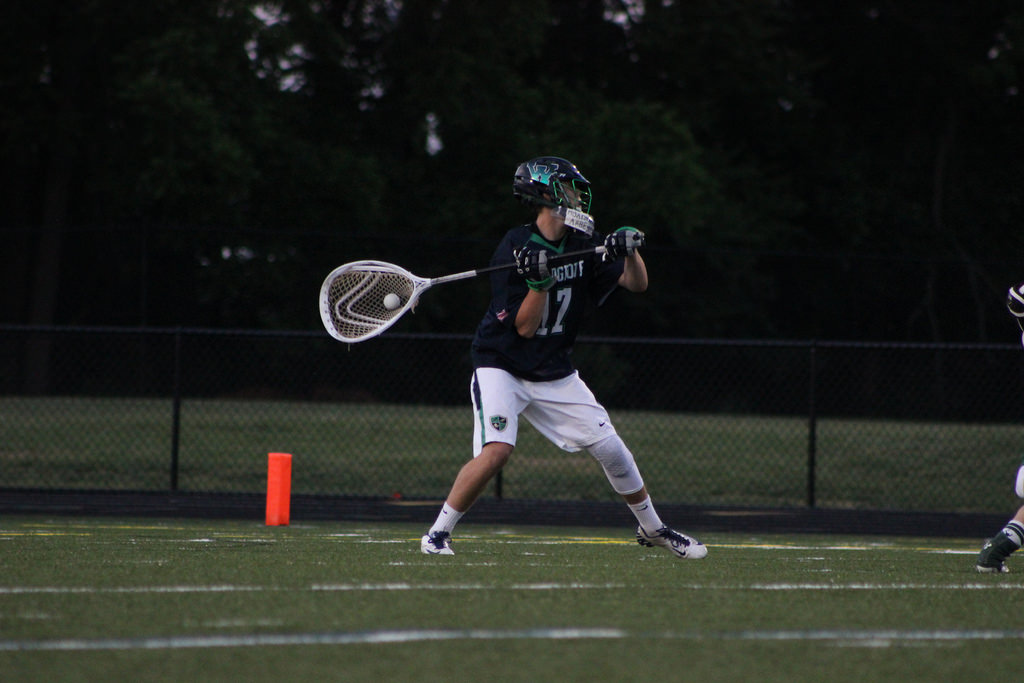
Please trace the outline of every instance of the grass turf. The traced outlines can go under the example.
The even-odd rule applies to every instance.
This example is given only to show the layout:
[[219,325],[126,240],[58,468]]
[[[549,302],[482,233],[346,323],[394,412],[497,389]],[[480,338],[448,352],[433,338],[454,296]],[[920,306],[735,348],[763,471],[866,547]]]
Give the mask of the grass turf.
[[[177,483],[181,491],[264,492],[267,452],[282,451],[294,454],[292,493],[350,496],[393,496],[430,499],[443,496],[470,453],[471,415],[469,407],[272,401],[186,400],[182,406]],[[1003,512],[1018,504],[1011,487],[1024,434],[1022,425],[820,418],[817,424],[815,490],[818,507],[924,511]],[[635,456],[655,498],[664,503],[784,507],[808,504],[808,431],[806,418],[673,413],[646,411],[612,411],[612,420]],[[4,487],[143,490],[170,489],[172,404],[168,399],[0,398],[0,421],[5,427],[0,453]],[[524,425],[514,458],[503,471],[503,488],[506,498],[619,501],[597,464],[585,453],[565,454]]]
[[408,681],[831,680],[967,680],[1024,638],[1017,625],[1024,572],[997,576],[973,573],[974,556],[983,540],[788,536],[704,535],[711,554],[703,561],[679,561],[662,550],[641,548],[632,541],[630,529],[571,529],[459,525],[453,557],[427,557],[418,552],[422,526],[318,522],[271,528],[254,521],[92,519],[21,517],[0,522],[0,670],[5,680],[294,680],[302,676],[349,681]]

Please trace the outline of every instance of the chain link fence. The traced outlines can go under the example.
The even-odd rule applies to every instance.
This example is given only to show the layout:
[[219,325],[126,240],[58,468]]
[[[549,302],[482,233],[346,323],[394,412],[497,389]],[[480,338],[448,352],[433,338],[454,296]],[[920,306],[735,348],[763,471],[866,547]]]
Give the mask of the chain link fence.
[[[183,329],[61,328],[0,326],[0,490],[260,492],[265,488],[267,452],[292,453],[294,494],[422,500],[443,498],[459,466],[471,456],[469,336],[393,334],[348,347],[321,333]],[[1018,504],[1011,488],[1024,446],[1024,358],[1017,346],[588,338],[578,342],[575,361],[638,460],[649,488],[660,502],[694,505],[805,507],[952,512],[1006,512]],[[525,427],[513,459],[486,495],[501,498],[585,501],[617,501],[600,468],[586,453],[564,453]]]

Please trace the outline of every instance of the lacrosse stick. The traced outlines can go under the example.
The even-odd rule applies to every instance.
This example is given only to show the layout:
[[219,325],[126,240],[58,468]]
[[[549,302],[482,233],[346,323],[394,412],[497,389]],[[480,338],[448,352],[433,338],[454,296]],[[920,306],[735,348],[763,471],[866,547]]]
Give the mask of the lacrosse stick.
[[[404,314],[415,307],[421,295],[433,286],[470,278],[483,274],[514,268],[516,263],[507,263],[434,278],[419,277],[399,266],[382,261],[364,260],[343,264],[328,274],[321,287],[319,301],[320,314],[324,327],[331,336],[340,341],[354,343],[366,340],[381,334],[395,323]],[[557,264],[580,256],[604,254],[604,246],[590,248],[551,256],[548,263]]]

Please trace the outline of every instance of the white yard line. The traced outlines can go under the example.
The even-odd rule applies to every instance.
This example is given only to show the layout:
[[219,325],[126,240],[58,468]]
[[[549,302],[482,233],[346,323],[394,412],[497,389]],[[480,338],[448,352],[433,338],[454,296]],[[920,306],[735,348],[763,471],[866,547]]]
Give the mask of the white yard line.
[[378,631],[275,634],[257,634],[123,638],[28,640],[0,640],[0,651],[87,651],[110,650],[165,650],[240,647],[383,644],[394,644],[449,640],[556,640],[631,639],[681,641],[763,641],[790,642],[813,641],[839,645],[848,644],[877,647],[903,642],[938,643],[973,641],[1024,641],[1024,630],[762,630],[711,632],[685,632],[635,633],[615,628],[556,628],[549,629],[492,630],[482,629],[454,630],[384,630]]
[[22,586],[0,587],[0,595],[45,594],[139,594],[162,593],[211,593],[254,592],[278,590],[284,590],[280,588],[256,586],[239,586],[229,585],[159,586],[113,587],[78,587],[56,586]]
[[504,587],[487,584],[425,584],[400,582],[396,583],[370,583],[314,584],[306,588],[289,586],[263,586],[222,584],[218,585],[113,587],[21,586],[0,587],[0,595],[63,594],[149,594],[172,593],[211,593],[297,591],[306,590],[318,592],[398,591],[431,590],[457,591],[496,590],[536,591],[557,590],[596,590],[625,588],[626,584],[540,583],[514,584]]
[[[425,584],[402,582],[358,583],[314,584],[307,587],[236,585],[225,584],[213,585],[144,586],[128,587],[18,586],[0,587],[0,595],[22,595],[45,594],[61,595],[84,594],[173,594],[289,591],[293,593],[304,590],[315,592],[375,592],[428,590],[433,591],[457,591],[502,590],[525,591],[578,590],[614,590],[626,588],[628,584],[612,583],[527,583],[502,586],[480,583]],[[801,583],[762,583],[740,584],[697,583],[679,584],[675,587],[680,590],[777,591],[889,591],[912,590],[953,591],[1019,591],[1024,590],[1024,585],[1005,583],[916,583],[824,582],[816,583],[805,582]]]

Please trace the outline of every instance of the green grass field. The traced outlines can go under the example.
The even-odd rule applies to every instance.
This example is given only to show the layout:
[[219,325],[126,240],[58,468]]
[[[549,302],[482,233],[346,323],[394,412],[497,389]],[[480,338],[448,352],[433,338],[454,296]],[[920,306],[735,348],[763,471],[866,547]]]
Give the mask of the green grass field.
[[[1000,576],[974,574],[974,558],[982,539],[880,538],[698,534],[711,553],[704,561],[679,561],[663,550],[640,548],[628,529],[493,527],[464,522],[457,530],[454,557],[428,557],[419,553],[418,540],[424,529],[407,525],[293,521],[290,527],[265,527],[261,521],[11,517],[0,522],[0,670],[3,681],[99,680],[168,681],[589,681],[954,681],[1004,677],[1012,668],[1012,649],[1024,639],[1020,613],[1024,570]],[[1010,558],[1011,569],[1024,569],[1024,559]]]
[[[411,405],[219,400],[186,400],[182,406],[178,485],[182,491],[257,492],[264,491],[267,452],[282,451],[294,454],[293,493],[330,495],[436,498],[444,495],[460,465],[470,457],[471,416],[470,408]],[[1011,488],[1024,440],[1024,426],[881,420],[820,419],[817,428],[816,504],[820,507],[937,511],[1004,512],[1016,502]],[[808,425],[804,418],[613,410],[613,422],[634,453],[658,501],[698,505],[801,506],[807,502]],[[149,399],[41,398],[0,398],[0,487],[168,490],[171,455],[171,401]],[[525,425],[514,457],[503,474],[506,498],[617,501],[599,468],[586,453],[563,453]]]

